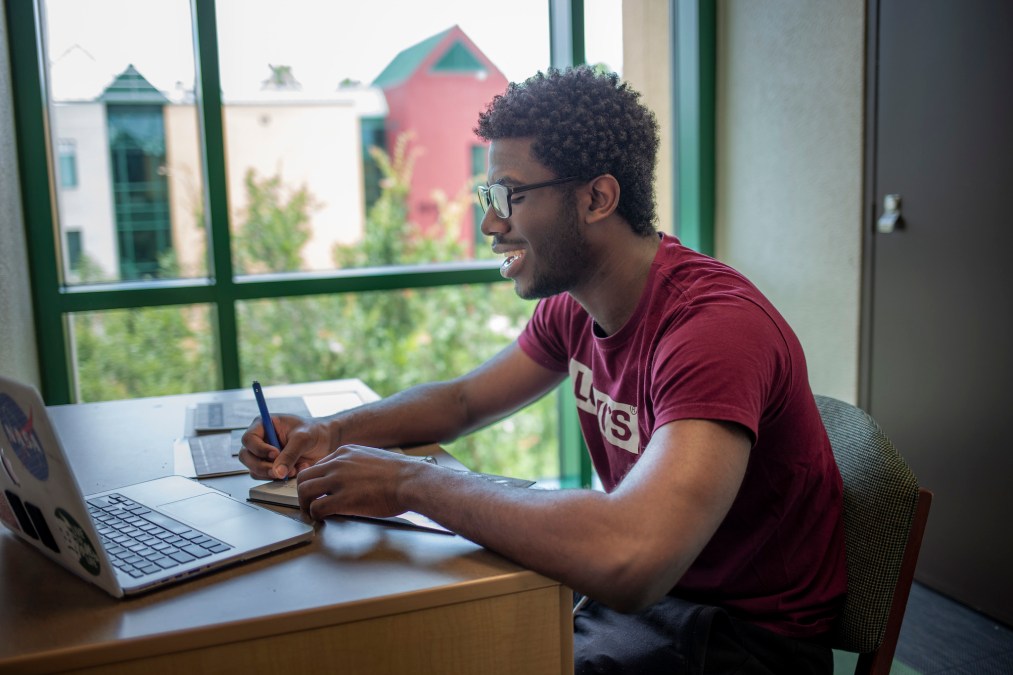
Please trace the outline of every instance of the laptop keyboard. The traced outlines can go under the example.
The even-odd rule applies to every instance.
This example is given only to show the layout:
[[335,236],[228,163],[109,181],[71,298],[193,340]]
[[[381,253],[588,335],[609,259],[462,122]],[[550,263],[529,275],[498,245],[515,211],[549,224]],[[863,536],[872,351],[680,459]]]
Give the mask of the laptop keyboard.
[[119,494],[114,493],[88,499],[88,507],[106,552],[115,567],[135,578],[175,567],[182,564],[228,550],[233,547],[184,524],[152,510]]

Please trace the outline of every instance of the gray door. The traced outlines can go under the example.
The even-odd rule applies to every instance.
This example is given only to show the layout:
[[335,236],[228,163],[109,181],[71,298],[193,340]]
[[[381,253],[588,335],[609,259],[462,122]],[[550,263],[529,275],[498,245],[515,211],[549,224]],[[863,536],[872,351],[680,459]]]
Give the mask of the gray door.
[[[916,577],[923,583],[1008,623],[1013,623],[1013,264],[1013,3],[1006,0],[882,0],[870,2],[870,134],[867,184],[875,213],[870,216],[866,252],[867,296],[863,402],[914,468],[922,485],[936,492]],[[900,194],[900,219],[892,233],[877,228],[887,194]]]

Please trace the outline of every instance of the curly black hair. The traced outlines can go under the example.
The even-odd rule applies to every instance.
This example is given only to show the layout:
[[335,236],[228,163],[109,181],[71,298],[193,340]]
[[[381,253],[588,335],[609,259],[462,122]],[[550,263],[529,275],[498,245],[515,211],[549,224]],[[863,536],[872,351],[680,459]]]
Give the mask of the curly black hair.
[[475,134],[487,141],[511,138],[533,138],[532,151],[536,159],[559,176],[576,176],[585,181],[607,173],[615,177],[620,186],[620,199],[617,210],[638,234],[646,235],[655,233],[654,173],[659,142],[658,125],[653,112],[640,102],[640,95],[614,73],[602,73],[586,65],[560,70],[551,67],[546,73],[539,72],[522,83],[510,83],[504,94],[497,95],[480,115]]

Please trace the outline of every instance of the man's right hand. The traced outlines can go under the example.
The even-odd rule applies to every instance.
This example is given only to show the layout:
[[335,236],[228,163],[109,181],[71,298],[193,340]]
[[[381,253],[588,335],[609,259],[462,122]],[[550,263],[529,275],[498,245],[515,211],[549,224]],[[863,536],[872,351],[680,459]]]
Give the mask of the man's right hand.
[[267,443],[264,437],[264,428],[259,416],[249,427],[241,439],[242,447],[239,454],[240,461],[249,469],[251,476],[258,479],[281,479],[292,478],[301,470],[312,465],[332,452],[330,419],[322,418],[304,418],[292,415],[271,415],[280,442],[283,446],[280,450]]

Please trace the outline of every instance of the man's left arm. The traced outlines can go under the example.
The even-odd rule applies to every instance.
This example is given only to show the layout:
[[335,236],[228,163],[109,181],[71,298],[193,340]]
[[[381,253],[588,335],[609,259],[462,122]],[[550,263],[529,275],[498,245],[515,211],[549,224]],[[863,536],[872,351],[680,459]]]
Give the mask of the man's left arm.
[[340,448],[330,459],[341,463],[341,469],[332,471],[326,499],[315,503],[314,479],[324,467],[312,467],[300,475],[300,491],[315,518],[338,512],[388,516],[406,509],[423,513],[465,537],[616,609],[633,612],[657,601],[675,585],[713,535],[731,507],[743,479],[751,445],[750,435],[739,425],[703,420],[678,420],[659,428],[628,475],[612,493],[584,490],[535,490],[505,487],[477,477],[354,447]]

